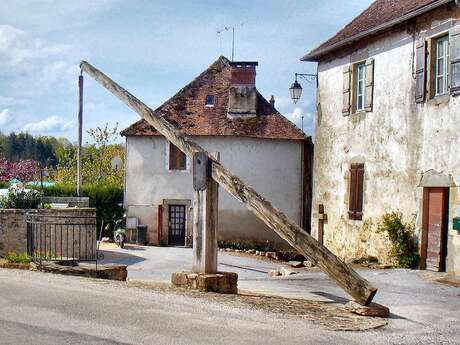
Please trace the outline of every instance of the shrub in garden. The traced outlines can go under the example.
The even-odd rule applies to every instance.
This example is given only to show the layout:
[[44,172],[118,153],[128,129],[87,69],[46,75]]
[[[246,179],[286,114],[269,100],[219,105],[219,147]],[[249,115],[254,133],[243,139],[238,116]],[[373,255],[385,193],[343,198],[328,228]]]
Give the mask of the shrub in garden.
[[37,209],[41,202],[42,193],[36,190],[25,190],[22,185],[18,185],[10,187],[6,196],[0,198],[0,208],[7,209]]
[[[104,220],[104,225],[112,221],[112,220],[121,218],[124,212],[122,207],[123,199],[123,188],[117,185],[95,184],[88,185],[84,185],[82,189],[82,196],[89,197],[89,201],[90,207],[96,208],[98,229],[100,229],[102,220]],[[53,196],[62,197],[77,196],[75,185],[69,185],[61,184],[47,187],[44,187],[42,191],[45,196]],[[107,236],[111,236],[111,231],[109,230],[102,235]]]
[[408,268],[413,268],[417,266],[419,261],[418,247],[415,236],[415,226],[411,223],[407,223],[403,221],[403,217],[401,212],[391,212],[383,215],[378,226],[378,231],[386,234],[390,240],[392,246],[389,253],[390,257],[396,260],[397,264],[401,267]]
[[12,251],[13,252],[9,252],[4,258],[10,263],[29,263],[30,261],[29,257],[28,256],[26,252],[18,254],[16,252]]

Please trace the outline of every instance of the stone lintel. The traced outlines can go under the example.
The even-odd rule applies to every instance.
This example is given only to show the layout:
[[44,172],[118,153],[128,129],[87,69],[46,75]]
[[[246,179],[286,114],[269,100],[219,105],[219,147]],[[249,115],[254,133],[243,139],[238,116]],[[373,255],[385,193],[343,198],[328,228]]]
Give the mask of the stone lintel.
[[231,272],[219,272],[215,274],[196,273],[185,271],[183,272],[178,272],[172,273],[171,281],[174,286],[196,289],[202,292],[213,292],[227,294],[237,294],[237,283],[238,277],[237,273]]

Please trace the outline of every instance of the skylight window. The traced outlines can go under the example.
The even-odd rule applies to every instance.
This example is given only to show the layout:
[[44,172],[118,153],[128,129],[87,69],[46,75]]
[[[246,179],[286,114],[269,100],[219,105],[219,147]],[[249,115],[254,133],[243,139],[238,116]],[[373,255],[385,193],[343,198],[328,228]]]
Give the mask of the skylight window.
[[208,107],[213,107],[214,105],[214,96],[212,95],[207,95],[205,101],[205,106]]

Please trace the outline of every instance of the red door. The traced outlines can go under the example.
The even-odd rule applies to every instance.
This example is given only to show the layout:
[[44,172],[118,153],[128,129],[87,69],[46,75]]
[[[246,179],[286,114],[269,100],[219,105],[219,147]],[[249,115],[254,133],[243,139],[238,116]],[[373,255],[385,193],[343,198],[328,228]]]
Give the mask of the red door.
[[436,271],[445,271],[446,263],[445,265],[447,250],[447,222],[448,188],[436,187],[424,189],[423,208],[423,226],[421,252],[421,268]]

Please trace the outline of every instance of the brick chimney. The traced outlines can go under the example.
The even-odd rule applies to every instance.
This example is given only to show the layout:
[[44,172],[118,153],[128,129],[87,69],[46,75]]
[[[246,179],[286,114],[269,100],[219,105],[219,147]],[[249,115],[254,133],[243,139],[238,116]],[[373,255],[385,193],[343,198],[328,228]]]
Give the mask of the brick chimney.
[[256,67],[259,63],[255,62],[231,62],[231,79],[230,77],[231,85],[229,92],[229,96],[227,116],[231,119],[240,118],[251,118],[257,116],[257,92],[255,87]]

